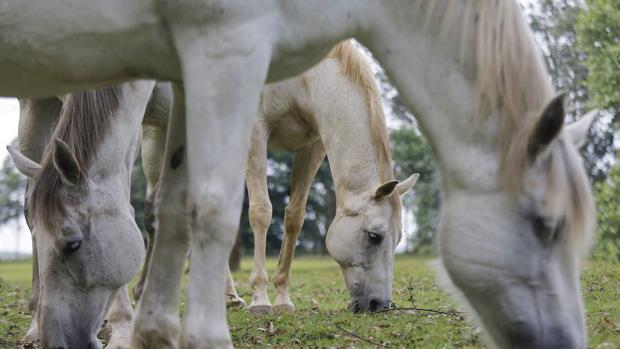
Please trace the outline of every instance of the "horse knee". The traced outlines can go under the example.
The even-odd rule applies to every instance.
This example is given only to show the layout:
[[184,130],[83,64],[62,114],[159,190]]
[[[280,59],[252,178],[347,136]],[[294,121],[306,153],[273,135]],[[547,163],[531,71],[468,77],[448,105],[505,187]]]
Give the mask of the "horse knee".
[[193,243],[197,243],[199,246],[214,243],[220,246],[232,249],[236,239],[236,233],[239,222],[239,214],[241,203],[231,198],[229,194],[217,189],[206,189],[197,192],[188,194],[189,206],[188,217],[193,234]]
[[272,216],[272,207],[271,202],[268,201],[264,202],[259,203],[253,202],[250,203],[248,213],[250,221],[250,224],[260,230],[265,230],[270,225]]

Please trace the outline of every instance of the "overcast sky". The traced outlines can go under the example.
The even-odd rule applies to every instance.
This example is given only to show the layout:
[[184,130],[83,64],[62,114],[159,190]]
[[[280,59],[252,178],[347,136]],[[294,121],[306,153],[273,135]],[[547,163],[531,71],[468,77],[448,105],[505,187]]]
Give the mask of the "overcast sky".
[[[17,99],[0,97],[0,165],[3,164],[8,154],[6,147],[11,141],[17,137],[17,133],[19,112],[19,106]],[[0,225],[0,252],[13,252],[18,251],[22,253],[31,253],[31,247],[30,236],[23,218],[21,216],[19,225],[13,223],[6,225]]]

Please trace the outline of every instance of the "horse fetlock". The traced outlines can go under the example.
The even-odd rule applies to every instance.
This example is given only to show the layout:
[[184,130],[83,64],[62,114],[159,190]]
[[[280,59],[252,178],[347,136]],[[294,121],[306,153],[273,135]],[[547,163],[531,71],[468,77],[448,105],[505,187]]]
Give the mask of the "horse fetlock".
[[264,270],[258,270],[254,269],[252,273],[250,279],[250,283],[254,289],[264,288],[266,291],[268,280],[268,275],[266,271]]
[[32,319],[27,332],[24,338],[24,341],[31,342],[35,342],[39,340],[40,339],[39,335],[37,318],[37,314],[33,312]]
[[283,313],[290,312],[294,311],[295,307],[290,298],[288,293],[288,289],[286,287],[276,290],[276,297],[273,308],[273,312],[278,314]]
[[232,339],[231,341],[230,333],[225,321],[196,321],[190,322],[189,320],[184,327],[183,331],[180,338],[180,347],[183,349],[233,349]]
[[255,287],[255,290],[253,294],[252,301],[248,308],[251,313],[260,314],[264,314],[271,313],[272,310],[272,306],[269,300],[268,292],[267,288],[267,284],[266,282],[259,287]]
[[169,349],[178,349],[177,337],[180,331],[180,322],[177,316],[173,316],[166,314],[158,316],[154,314],[150,314],[147,316],[142,316],[138,315],[135,320],[134,325],[132,339],[132,347],[138,349],[160,348]]
[[241,309],[246,308],[247,304],[242,298],[235,294],[229,294],[231,295],[227,295],[226,305],[227,309]]

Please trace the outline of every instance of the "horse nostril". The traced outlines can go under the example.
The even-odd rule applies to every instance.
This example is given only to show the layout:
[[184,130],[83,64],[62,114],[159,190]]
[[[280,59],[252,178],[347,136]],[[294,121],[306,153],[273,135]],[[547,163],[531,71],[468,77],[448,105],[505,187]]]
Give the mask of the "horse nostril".
[[382,308],[381,303],[381,301],[375,298],[372,298],[369,302],[369,310],[370,312],[374,312]]

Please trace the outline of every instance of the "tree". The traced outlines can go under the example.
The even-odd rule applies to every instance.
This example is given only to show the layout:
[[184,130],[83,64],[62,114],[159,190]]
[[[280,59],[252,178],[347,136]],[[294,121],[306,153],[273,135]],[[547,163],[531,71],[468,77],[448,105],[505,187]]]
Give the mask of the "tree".
[[587,0],[587,11],[583,11],[578,17],[577,28],[579,48],[588,55],[584,63],[590,72],[586,82],[595,106],[610,111],[614,117],[614,128],[618,128],[620,122],[615,117],[620,109],[620,3],[616,0]]
[[413,252],[424,254],[436,252],[436,243],[435,235],[437,227],[440,198],[440,185],[438,172],[431,148],[427,141],[414,127],[401,127],[400,129],[392,131],[390,137],[392,145],[392,154],[395,165],[395,171],[397,178],[404,178],[413,173],[420,173],[420,177],[414,188],[414,195],[405,197],[405,206],[414,207],[417,228],[412,237]]
[[620,163],[614,166],[610,172],[607,181],[598,183],[596,187],[598,215],[598,229],[594,247],[593,257],[600,259],[612,261],[620,261],[620,202],[617,201],[620,197]]
[[[582,50],[577,46],[578,38],[576,24],[583,11],[583,2],[578,0],[545,0],[539,3],[529,2],[530,25],[542,47],[552,83],[556,91],[567,91],[568,119],[574,120],[584,114],[591,107],[588,102],[590,97],[586,82],[592,78],[588,77],[587,56],[587,51]],[[593,181],[600,181],[605,179],[608,170],[612,164],[615,151],[613,144],[614,138],[614,130],[608,126],[610,120],[603,118],[598,118],[590,131],[590,139],[582,151],[587,172]]]
[[[16,221],[24,212],[23,202],[26,185],[26,178],[17,171],[10,157],[6,157],[0,170],[0,224],[4,224],[12,221]],[[11,145],[17,149],[17,142],[15,139]]]
[[[576,25],[579,48],[588,55],[584,63],[590,72],[586,80],[586,85],[592,98],[592,104],[597,107],[606,111],[611,117],[612,121],[610,129],[617,130],[620,124],[616,116],[620,110],[620,3],[616,0],[587,0],[587,10],[579,14]],[[616,164],[610,172],[607,180],[597,184],[596,189],[598,212],[598,226],[597,237],[594,249],[594,257],[597,258],[617,261],[620,260],[620,197],[620,164]]]

